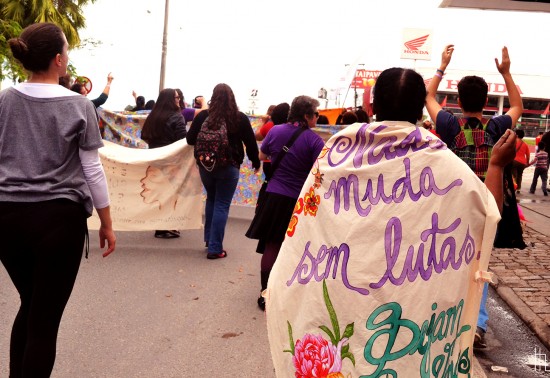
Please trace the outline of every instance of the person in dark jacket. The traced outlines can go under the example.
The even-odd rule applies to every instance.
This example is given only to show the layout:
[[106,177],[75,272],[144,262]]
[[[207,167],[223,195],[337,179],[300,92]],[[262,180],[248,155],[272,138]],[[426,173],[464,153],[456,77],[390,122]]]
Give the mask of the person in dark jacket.
[[205,209],[205,226],[204,239],[208,250],[207,259],[225,258],[228,252],[223,249],[224,234],[229,212],[230,204],[238,183],[240,166],[244,158],[243,142],[246,147],[246,153],[257,173],[260,167],[259,153],[253,130],[248,117],[238,109],[232,89],[226,84],[217,84],[213,91],[209,108],[197,114],[192,123],[187,136],[188,145],[195,145],[200,129],[208,117],[208,124],[215,125],[226,124],[231,164],[224,166],[217,166],[209,171],[199,163],[199,173],[207,194]]
[[[180,96],[175,89],[168,88],[161,91],[155,104],[151,112],[146,119],[141,134],[141,138],[147,142],[150,148],[156,148],[166,146],[186,137],[186,133],[185,121],[181,113],[179,105]],[[176,238],[180,236],[179,230],[158,230],[154,232],[156,238]]]

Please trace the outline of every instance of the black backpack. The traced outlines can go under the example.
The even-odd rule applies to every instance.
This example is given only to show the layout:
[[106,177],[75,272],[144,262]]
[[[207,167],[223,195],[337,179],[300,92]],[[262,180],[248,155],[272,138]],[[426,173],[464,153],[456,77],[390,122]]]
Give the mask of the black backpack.
[[229,144],[227,129],[225,122],[223,121],[218,124],[213,125],[209,117],[207,117],[201,126],[201,129],[197,136],[194,149],[194,156],[198,164],[202,165],[206,170],[210,172],[216,167],[225,167],[231,163],[231,152]]

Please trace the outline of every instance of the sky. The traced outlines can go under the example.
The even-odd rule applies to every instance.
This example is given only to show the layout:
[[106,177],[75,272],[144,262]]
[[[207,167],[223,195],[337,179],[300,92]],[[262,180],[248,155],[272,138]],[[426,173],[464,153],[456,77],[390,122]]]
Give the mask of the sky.
[[[229,84],[235,93],[241,111],[249,111],[251,90],[258,89],[255,114],[263,114],[269,105],[291,101],[295,96],[305,94],[316,98],[319,88],[337,88],[351,65],[360,64],[359,68],[382,70],[391,67],[438,67],[443,47],[449,43],[455,43],[455,52],[449,68],[496,73],[494,58],[500,58],[502,45],[508,46],[512,62],[512,73],[550,76],[550,53],[541,37],[550,35],[550,14],[439,8],[441,0],[277,0],[205,0],[195,1],[171,0],[169,8],[165,87],[181,88],[188,103],[198,94],[210,98],[214,85],[223,82]],[[80,75],[89,77],[93,81],[92,99],[100,95],[110,71],[115,76],[106,108],[119,111],[133,102],[132,89],[149,100],[158,96],[165,2],[161,0],[98,0],[83,9],[88,25],[80,34],[83,39],[90,38],[102,44],[71,51],[70,58]],[[432,61],[400,60],[403,28],[432,29]],[[346,107],[353,104],[353,94],[343,89],[340,101],[346,96]]]

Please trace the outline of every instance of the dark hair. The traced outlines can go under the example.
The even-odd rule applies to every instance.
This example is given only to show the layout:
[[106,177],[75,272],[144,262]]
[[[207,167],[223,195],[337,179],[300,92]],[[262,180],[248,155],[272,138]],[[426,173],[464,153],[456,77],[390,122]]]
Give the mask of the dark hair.
[[367,113],[363,110],[361,106],[358,106],[356,111],[355,113],[357,117],[357,121],[363,123],[367,123],[369,122],[369,118]]
[[50,23],[37,23],[29,26],[24,29],[19,37],[10,39],[8,42],[13,55],[23,66],[27,70],[31,72],[43,72],[48,70],[51,62],[57,55],[62,53],[66,40],[62,31],[57,25]]
[[358,122],[358,118],[354,111],[348,111],[344,113],[341,120],[341,124],[344,125],[349,125]]
[[144,106],[144,110],[152,110],[155,104],[155,101],[154,100],[150,100],[146,102]]
[[182,89],[177,88],[175,89],[178,94],[179,98],[180,96],[179,102],[180,110],[183,110],[185,107],[185,103],[184,96],[181,90]]
[[282,124],[287,122],[290,108],[289,104],[285,102],[286,103],[281,103],[275,106],[272,111],[271,114],[271,119],[274,125]]
[[524,139],[525,133],[523,129],[522,129],[516,129],[515,132],[518,138],[522,139],[523,137]]
[[317,120],[317,124],[320,125],[327,125],[329,124],[329,120],[328,120],[327,116],[323,115],[319,115],[319,118]]
[[486,103],[488,90],[488,86],[483,78],[476,76],[465,76],[458,82],[458,94],[463,110],[467,112],[481,112]]
[[539,151],[544,150],[546,146],[546,143],[542,141],[540,141],[538,145],[538,147]]
[[215,125],[220,123],[221,121],[225,121],[228,132],[233,133],[238,132],[238,122],[240,117],[233,91],[227,84],[221,83],[215,86],[209,105],[208,116],[210,118],[211,124]]
[[399,121],[406,121],[414,124],[421,118],[426,96],[426,88],[422,77],[416,72],[410,69],[398,68],[391,68],[383,71],[377,80],[374,89],[374,95],[373,106],[377,122],[388,120]]
[[71,85],[72,78],[71,78],[70,74],[66,74],[66,75],[59,77],[59,85],[60,85],[68,89],[70,89]]
[[307,122],[304,116],[312,116],[317,108],[320,104],[318,100],[315,99],[308,96],[303,95],[295,98],[292,102],[288,118],[288,122],[296,122],[300,123],[303,127],[307,127]]
[[137,111],[144,110],[145,108],[145,100],[144,96],[137,96],[136,99],[136,106],[131,110],[133,111]]
[[70,90],[79,94],[82,94],[82,90],[84,87],[81,83],[75,82],[70,88]]
[[147,117],[144,124],[141,135],[142,139],[149,143],[161,137],[163,133],[163,129],[169,118],[175,113],[179,112],[179,109],[174,100],[175,100],[176,89],[166,88],[160,92],[156,102],[150,113]]
[[197,99],[204,96],[200,95],[198,96],[196,96],[193,100],[193,102],[192,107],[195,108],[199,108],[201,107],[197,100],[199,100]]

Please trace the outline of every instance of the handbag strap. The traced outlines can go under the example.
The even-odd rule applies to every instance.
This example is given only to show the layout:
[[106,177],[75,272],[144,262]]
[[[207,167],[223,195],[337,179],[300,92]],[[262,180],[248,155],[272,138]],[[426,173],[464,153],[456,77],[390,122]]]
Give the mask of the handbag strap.
[[271,162],[271,177],[273,177],[273,174],[279,164],[286,155],[288,151],[292,146],[297,138],[299,137],[301,133],[305,131],[307,129],[304,127],[299,127],[292,135],[290,139],[286,142],[281,151],[277,156],[275,160]]

